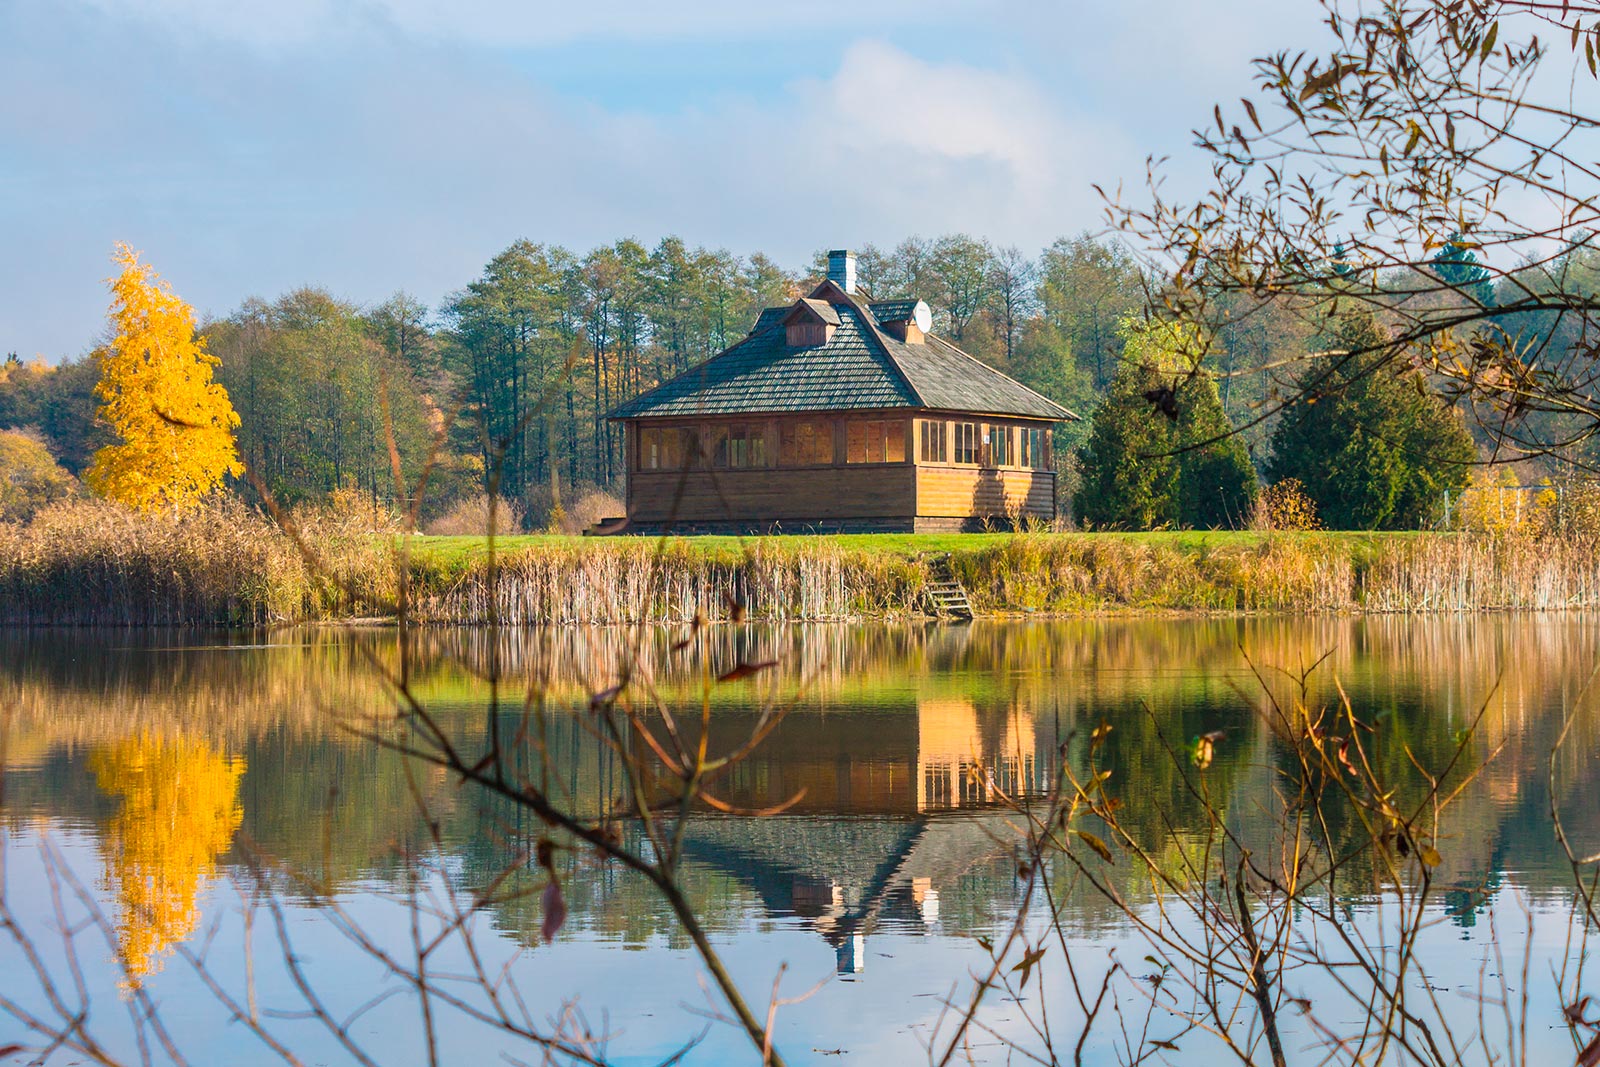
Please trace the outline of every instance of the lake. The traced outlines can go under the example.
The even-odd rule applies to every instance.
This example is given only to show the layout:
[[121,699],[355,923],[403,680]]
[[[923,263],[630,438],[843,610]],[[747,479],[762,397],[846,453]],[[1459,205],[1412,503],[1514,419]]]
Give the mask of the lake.
[[[953,1030],[953,1015],[1024,907],[1023,936],[1069,955],[1091,998],[1115,965],[1114,997],[1085,1044],[1085,1063],[1123,1063],[1141,1037],[1155,1057],[1189,1063],[1216,1039],[1181,1027],[1140,923],[1161,922],[1153,880],[1112,840],[1113,864],[1075,852],[1103,889],[1052,858],[1059,897],[1031,893],[1018,827],[1062,770],[1104,766],[1127,823],[1160,864],[1181,863],[1206,815],[1197,787],[1240,842],[1266,840],[1285,809],[1282,746],[1268,726],[1272,701],[1338,708],[1343,689],[1387,775],[1453,767],[1431,867],[1406,859],[1406,879],[1431,881],[1417,929],[1420,989],[1475,1063],[1508,1046],[1532,1062],[1572,1062],[1576,1051],[1560,1007],[1584,985],[1573,969],[1588,949],[1572,923],[1573,875],[1552,829],[1552,803],[1580,856],[1600,851],[1600,712],[1589,686],[1600,658],[1600,618],[1501,616],[1151,619],[710,628],[686,643],[685,630],[424,631],[305,629],[258,635],[73,631],[0,631],[0,806],[8,935],[0,935],[0,1045],[45,1046],[37,1029],[88,1013],[69,1046],[43,1050],[44,1062],[428,1063],[422,1004],[386,960],[411,959],[442,922],[471,932],[429,955],[431,1022],[441,1063],[540,1062],[541,1051],[490,1020],[488,1005],[545,1033],[558,1029],[595,1061],[657,1064],[691,1043],[684,1063],[757,1062],[668,905],[643,878],[577,847],[556,853],[568,917],[551,943],[542,938],[544,872],[530,852],[547,828],[527,810],[385,749],[398,703],[381,674],[405,670],[411,694],[464,751],[484,751],[496,706],[507,760],[597,821],[620,800],[619,755],[600,741],[588,700],[630,674],[626,699],[668,707],[688,731],[706,722],[711,753],[738,747],[771,708],[784,714],[769,736],[714,786],[723,810],[696,813],[685,836],[683,882],[711,940],[759,1013],[780,989],[773,1033],[788,1063],[924,1063]],[[990,993],[961,1056],[1005,1063],[1008,1044],[1039,1050],[1043,1016],[1068,1061],[1082,1013],[1061,960],[1045,955],[1031,984],[1007,961],[1012,989]],[[1291,1062],[1320,1062],[1321,1026],[1350,1022],[1328,972],[1301,963],[1284,971],[1283,989],[1328,1012],[1284,1010]],[[1384,874],[1361,869],[1348,876],[1335,904],[1347,932],[1382,939]],[[1425,1059],[1419,1039],[1391,1051],[1391,1063]],[[648,854],[637,824],[621,821],[614,832]],[[1196,739],[1217,731],[1214,755],[1196,756]]]

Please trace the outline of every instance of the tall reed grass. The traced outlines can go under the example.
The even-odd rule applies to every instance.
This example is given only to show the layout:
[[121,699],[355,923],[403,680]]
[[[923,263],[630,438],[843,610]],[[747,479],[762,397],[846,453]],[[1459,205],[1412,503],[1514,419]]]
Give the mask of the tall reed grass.
[[429,622],[482,624],[494,619],[506,624],[679,622],[747,618],[777,621],[834,619],[915,614],[921,607],[925,578],[921,563],[901,555],[843,548],[827,538],[753,539],[742,554],[703,549],[694,542],[626,538],[543,545],[513,550],[497,560],[492,584],[488,564],[478,558],[451,572],[426,573],[427,560],[419,561],[416,617]]
[[1444,534],[1355,536],[1323,533],[1295,533],[1194,542],[1160,538],[1026,535],[952,556],[952,565],[979,607],[994,611],[1071,611],[1168,610],[1299,612],[1455,612],[1505,610],[1541,611],[1600,608],[1600,558],[1585,543],[1565,540]]
[[[974,539],[950,553],[950,566],[980,611],[1053,613],[1166,611],[1247,612],[1448,612],[1600,609],[1600,558],[1583,542],[1552,538],[1451,534],[1386,536],[1275,532],[1256,536],[1073,535],[1040,532]],[[27,526],[0,526],[0,625],[259,625],[385,613],[395,599],[400,552],[397,531],[365,514],[328,511],[297,513],[294,523],[315,564],[274,523],[234,502],[179,515],[136,516],[105,504],[71,503],[48,508]],[[889,547],[855,538],[753,538],[734,548],[725,541],[614,539],[526,542],[498,553],[492,568],[484,554],[416,549],[409,562],[415,619],[437,624],[618,624],[747,618],[780,621],[906,616],[924,611],[927,571],[914,542]]]
[[341,516],[299,515],[298,529],[319,565],[310,564],[294,541],[273,523],[235,501],[187,511],[142,515],[102,502],[73,502],[45,508],[27,525],[0,525],[0,625],[257,626],[373,613],[394,598],[395,572],[388,544],[365,524]]

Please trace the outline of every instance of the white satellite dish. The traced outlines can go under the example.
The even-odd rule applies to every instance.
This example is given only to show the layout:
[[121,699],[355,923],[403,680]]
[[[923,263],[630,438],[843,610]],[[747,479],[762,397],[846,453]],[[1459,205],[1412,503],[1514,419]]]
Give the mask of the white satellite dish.
[[919,330],[926,334],[931,332],[932,318],[930,306],[924,301],[918,300],[913,309],[912,318]]

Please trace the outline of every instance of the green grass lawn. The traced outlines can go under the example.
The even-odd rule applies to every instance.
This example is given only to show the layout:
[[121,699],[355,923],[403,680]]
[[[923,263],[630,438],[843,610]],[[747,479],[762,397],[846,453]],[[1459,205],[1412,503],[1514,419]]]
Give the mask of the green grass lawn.
[[[779,549],[828,542],[846,550],[911,558],[924,554],[949,552],[964,553],[998,546],[1018,538],[1143,543],[1190,552],[1255,546],[1269,537],[1344,544],[1356,552],[1390,539],[1432,536],[1421,532],[1322,531],[1268,534],[1252,531],[1186,531],[1043,533],[839,534],[792,535],[764,538],[725,536],[671,537],[669,541],[703,553],[712,560],[739,556],[747,545],[758,540]],[[496,537],[496,550],[507,554],[535,548],[579,550],[623,543],[655,543],[655,538],[591,538],[568,535],[536,534]],[[411,538],[414,552],[449,564],[486,553],[488,539],[476,536],[418,536]]]

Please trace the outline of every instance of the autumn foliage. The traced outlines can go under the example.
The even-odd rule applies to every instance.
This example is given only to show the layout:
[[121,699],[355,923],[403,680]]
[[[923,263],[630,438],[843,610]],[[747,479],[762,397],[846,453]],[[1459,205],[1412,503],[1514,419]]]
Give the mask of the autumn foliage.
[[124,268],[110,283],[113,298],[108,319],[114,336],[103,356],[101,378],[94,392],[102,404],[100,415],[120,439],[97,452],[84,480],[98,495],[143,511],[191,505],[211,492],[227,476],[242,473],[233,436],[239,420],[223,387],[212,379],[217,360],[207,351],[205,338],[195,333],[195,314],[127,244],[118,244],[113,260]]
[[170,947],[191,935],[198,920],[197,895],[214,870],[216,859],[229,848],[243,816],[237,794],[245,766],[241,758],[222,755],[203,742],[141,735],[98,749],[89,761],[100,790],[121,802],[105,831],[107,881],[116,892],[120,908],[119,947],[131,981],[137,982],[160,969]]

